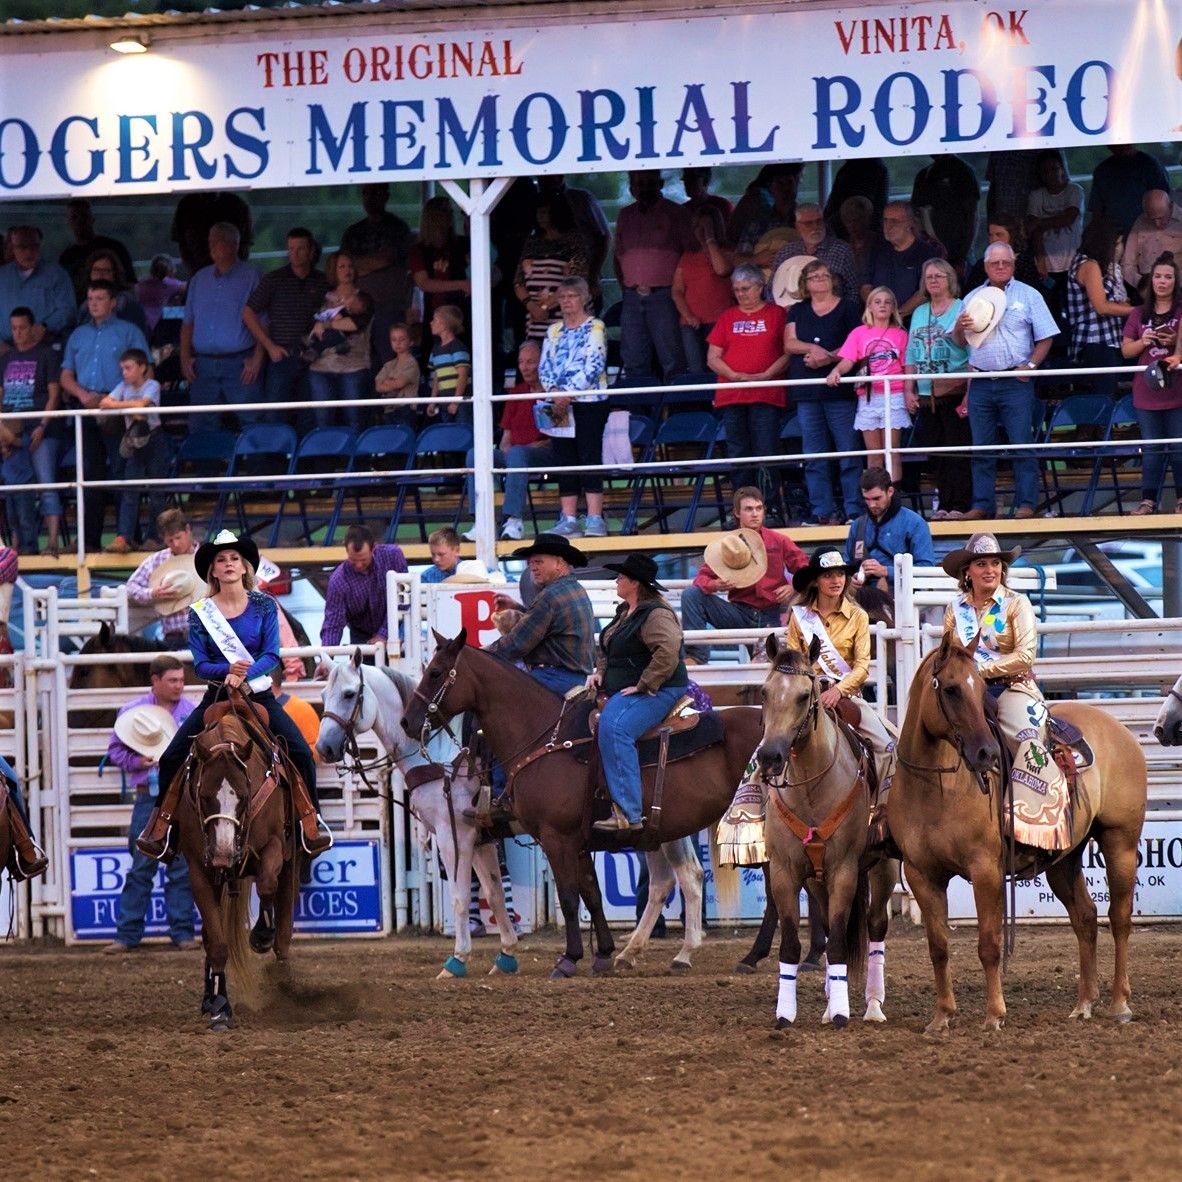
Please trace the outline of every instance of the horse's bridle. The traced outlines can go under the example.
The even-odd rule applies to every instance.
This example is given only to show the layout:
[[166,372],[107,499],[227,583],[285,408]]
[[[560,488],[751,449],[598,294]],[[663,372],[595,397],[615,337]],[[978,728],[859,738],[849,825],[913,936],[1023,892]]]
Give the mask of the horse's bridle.
[[[807,728],[815,733],[819,722],[820,702],[819,677],[813,669],[804,670],[781,664],[772,665],[771,672],[784,676],[807,678],[811,681],[810,703],[804,717],[798,725],[789,744],[789,751],[794,754],[797,745]],[[835,742],[833,755],[828,765],[817,775],[804,780],[793,780],[788,784],[792,787],[806,787],[820,780],[830,772],[835,764],[840,750],[840,743]],[[778,789],[783,788],[787,767],[778,784],[769,779],[769,785]]]

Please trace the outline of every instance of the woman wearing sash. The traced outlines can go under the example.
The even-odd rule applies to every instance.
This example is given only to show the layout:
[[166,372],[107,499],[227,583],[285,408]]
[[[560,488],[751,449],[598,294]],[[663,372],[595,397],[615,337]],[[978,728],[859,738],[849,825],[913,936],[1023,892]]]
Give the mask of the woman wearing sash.
[[1017,803],[1016,830],[1018,840],[1050,849],[1064,848],[1069,834],[1066,778],[1051,754],[1048,711],[1032,670],[1037,651],[1036,615],[1028,598],[1006,586],[1008,568],[1021,552],[1018,546],[1003,552],[994,534],[978,533],[971,536],[966,546],[944,556],[942,568],[959,583],[960,593],[946,609],[943,628],[945,636],[953,635],[966,647],[979,635],[973,657],[990,694],[996,699],[998,720],[1014,760],[1011,777],[1018,795],[1025,786],[1039,797],[1041,816],[1056,818],[1049,824],[1025,824],[1021,799]]
[[211,542],[204,543],[193,558],[198,576],[208,581],[208,596],[191,605],[189,617],[189,644],[196,672],[210,684],[200,706],[183,722],[160,761],[160,790],[155,809],[137,844],[144,855],[159,859],[166,854],[170,824],[180,795],[180,786],[172,784],[189,753],[192,740],[204,727],[204,712],[227,688],[239,688],[266,709],[272,734],[283,741],[307,791],[293,784],[293,806],[301,824],[304,848],[314,857],[332,845],[331,835],[319,813],[316,791],[316,769],[312,753],[298,728],[274,698],[270,673],[279,663],[278,606],[271,597],[255,590],[255,572],[260,558],[255,543],[224,530]]
[[[820,641],[820,651],[813,670],[824,683],[819,702],[825,709],[834,710],[844,697],[853,700],[861,709],[856,730],[872,754],[878,777],[880,806],[889,788],[894,769],[897,734],[860,695],[869,674],[870,650],[870,624],[868,614],[851,598],[851,575],[858,565],[847,565],[839,549],[826,546],[814,552],[808,564],[793,575],[793,587],[801,599],[791,608],[785,642],[788,647],[807,654],[814,637]],[[758,776],[757,751],[749,762],[743,781],[719,827],[719,845],[722,864],[753,865],[767,861],[762,832],[766,806],[766,786]]]

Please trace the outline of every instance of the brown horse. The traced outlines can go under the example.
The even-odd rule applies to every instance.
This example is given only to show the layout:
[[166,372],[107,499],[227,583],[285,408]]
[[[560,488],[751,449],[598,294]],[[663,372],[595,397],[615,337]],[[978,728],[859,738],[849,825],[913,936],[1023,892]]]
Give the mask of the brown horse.
[[[810,913],[816,910],[828,930],[826,994],[829,1000],[823,1021],[842,1029],[849,1021],[849,981],[866,970],[868,935],[872,960],[866,982],[866,1021],[885,1021],[884,941],[889,918],[889,900],[898,875],[898,865],[885,859],[870,859],[867,852],[871,803],[867,771],[869,757],[820,703],[821,688],[813,668],[821,645],[815,637],[807,654],[781,647],[773,634],[766,642],[771,667],[763,688],[763,737],[757,757],[769,789],[765,827],[770,890],[781,918],[780,978],[776,1027],[782,1030],[796,1021],[796,973],[800,962],[799,899],[802,886],[810,885]],[[867,902],[872,861],[875,884],[873,921],[868,932]]]
[[[193,895],[202,918],[206,963],[202,1013],[208,1015],[211,1031],[222,1032],[234,1023],[226,982],[227,961],[248,995],[257,986],[258,962],[251,958],[248,947],[261,955],[272,949],[281,965],[287,961],[293,929],[298,864],[297,826],[293,824],[288,778],[296,773],[277,752],[274,739],[240,694],[233,692],[229,711],[220,702],[206,710],[207,727],[194,738],[191,756],[178,774],[186,779],[176,816],[180,848],[188,864]],[[247,916],[252,878],[259,897],[260,908],[257,923],[248,935]]]
[[[513,778],[513,806],[519,822],[541,845],[551,866],[565,923],[566,946],[551,975],[554,980],[573,976],[584,951],[577,913],[580,895],[590,912],[595,938],[594,973],[611,973],[614,942],[605,918],[590,848],[619,849],[635,844],[636,835],[593,832],[588,771],[569,744],[572,728],[563,700],[504,658],[468,646],[465,631],[451,641],[435,633],[436,647],[402,722],[409,735],[426,734],[463,712],[475,713],[496,759],[507,769],[521,768]],[[663,801],[656,837],[661,845],[713,826],[730,803],[736,784],[759,739],[759,711],[739,706],[720,712],[724,728],[724,742],[667,765]],[[643,771],[646,807],[651,805],[654,768]]]
[[[999,745],[987,723],[986,690],[971,651],[947,635],[939,647],[923,659],[915,675],[899,746],[899,763],[888,803],[889,828],[903,854],[908,881],[923,914],[936,985],[936,1009],[926,1033],[944,1033],[956,1008],[948,962],[947,883],[956,874],[972,882],[978,922],[978,953],[986,976],[986,1029],[999,1029],[1007,1016],[1001,981],[1004,867],[1003,808],[998,780]],[[1109,889],[1109,921],[1115,945],[1111,1016],[1119,1021],[1131,1021],[1128,955],[1138,845],[1146,806],[1146,765],[1139,746],[1127,730],[1102,710],[1079,702],[1055,703],[1052,714],[1081,728],[1095,755],[1095,767],[1080,774],[1077,808],[1087,799],[1094,805],[1093,823],[1073,849],[1054,854],[1017,846],[1017,878],[1045,871],[1052,890],[1066,908],[1079,945],[1078,997],[1071,1018],[1089,1018],[1099,995],[1096,962],[1097,912],[1082,875],[1082,859],[1088,838],[1095,838],[1103,855]]]

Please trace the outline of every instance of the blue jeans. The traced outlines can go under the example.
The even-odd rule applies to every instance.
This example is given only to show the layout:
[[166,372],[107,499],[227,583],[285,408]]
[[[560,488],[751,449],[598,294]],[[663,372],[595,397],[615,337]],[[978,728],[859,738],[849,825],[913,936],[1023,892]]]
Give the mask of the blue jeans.
[[[263,401],[270,403],[305,401],[308,397],[307,377],[308,373],[307,366],[299,355],[285,357],[278,362],[271,362],[267,365],[263,387]],[[263,421],[281,423],[295,418],[300,412],[293,410],[262,412]]]
[[[548,440],[532,444],[511,446],[506,456],[499,448],[493,450],[493,467],[520,468],[536,467],[553,460],[553,451]],[[510,472],[504,478],[504,497],[502,511],[502,520],[510,518],[522,519],[525,514],[529,474],[522,472]],[[474,515],[476,504],[475,479],[471,473],[466,479],[468,505]],[[474,449],[469,449],[465,462],[466,466],[474,466]]]
[[[732,459],[737,460],[754,455],[772,455],[778,452],[783,410],[766,402],[723,406],[718,412],[726,432],[727,455]],[[731,470],[732,488],[737,489],[743,486],[759,487],[759,466],[742,467],[736,464]],[[779,486],[779,469],[770,463],[767,468],[773,486],[764,492],[770,503],[775,503]]]
[[535,666],[528,670],[529,674],[533,679],[553,692],[563,696],[571,689],[584,684],[587,675],[552,666]]
[[157,874],[163,871],[166,908],[170,937],[175,942],[194,938],[193,900],[186,861],[181,855],[163,868],[157,861],[140,854],[134,842],[149,820],[154,803],[150,793],[138,793],[133,807],[128,842],[133,861],[119,898],[116,937],[118,942],[134,948],[144,937],[145,920]]
[[[309,370],[307,377],[311,399],[318,404],[312,411],[316,426],[321,427],[334,425],[334,411],[328,404],[336,400],[349,400],[367,397],[370,375],[366,370],[338,373],[325,373]],[[343,407],[339,413],[344,419],[345,426],[359,432],[363,426],[366,408],[361,406]]]
[[[189,400],[192,405],[207,406],[222,404],[237,405],[261,401],[261,381],[245,385],[241,380],[242,369],[254,350],[248,349],[241,352],[224,356],[216,356],[197,354],[194,359],[195,379],[190,385]],[[216,427],[215,415],[193,416],[189,430],[211,429]]]
[[156,429],[145,446],[135,451],[125,460],[124,477],[128,485],[121,494],[117,522],[117,533],[131,543],[138,541],[140,499],[146,484],[149,506],[149,532],[154,533],[156,520],[167,506],[167,491],[156,482],[168,476],[170,458],[168,445],[162,430]]
[[[38,483],[49,483],[57,480],[58,461],[61,453],[61,444],[59,438],[45,437],[36,451],[29,452]],[[62,512],[61,494],[59,490],[46,490],[40,494],[41,500],[41,513],[46,516],[60,516]]]
[[[36,552],[38,539],[38,521],[36,509],[36,494],[31,492],[4,494],[10,529],[15,528],[17,545],[22,552]],[[0,477],[5,485],[33,484],[36,477],[31,456],[26,447],[16,449],[0,461]]]
[[637,741],[642,734],[662,721],[685,691],[686,686],[667,686],[651,694],[639,693],[628,696],[618,692],[610,697],[600,716],[598,734],[600,757],[611,796],[630,822],[635,823],[642,819],[643,802],[641,776]]
[[[1172,468],[1176,492],[1182,500],[1182,445],[1151,446],[1147,444],[1143,452],[1142,498],[1158,504],[1165,471],[1167,453]],[[1182,438],[1182,408],[1155,410],[1137,408],[1135,411],[1143,440]]]
[[[973,378],[969,398],[969,416],[974,450],[995,448],[1000,440],[999,427],[1010,444],[1027,444],[1033,441],[1034,384],[1013,378],[985,379]],[[973,508],[984,510],[991,517],[996,513],[996,484],[997,452],[991,451],[986,455],[974,455],[972,462]],[[1028,452],[1014,454],[1014,507],[1035,507],[1038,501],[1039,473],[1038,461]]]
[[648,295],[643,295],[631,288],[623,289],[620,325],[620,353],[622,366],[629,379],[654,376],[653,359],[654,351],[664,382],[685,371],[679,314],[673,302],[670,287],[651,288]]
[[[802,451],[809,454],[828,451],[855,451],[861,448],[853,425],[857,406],[856,401],[830,398],[815,400],[800,401],[797,406],[802,438]],[[859,483],[862,467],[861,459],[856,456],[840,460],[807,460],[804,465],[805,480],[812,512],[819,520],[837,513],[833,494],[832,471],[835,461],[839,472],[843,502],[842,509],[847,517],[858,515],[862,510]]]
[[[781,625],[782,609],[779,605],[762,609],[739,603],[735,603],[720,595],[709,594],[696,586],[689,586],[682,592],[681,601],[682,626],[686,630],[705,630],[708,626],[725,629],[758,628],[778,629]],[[686,655],[701,663],[709,662],[711,651],[709,647],[700,645],[686,648]]]

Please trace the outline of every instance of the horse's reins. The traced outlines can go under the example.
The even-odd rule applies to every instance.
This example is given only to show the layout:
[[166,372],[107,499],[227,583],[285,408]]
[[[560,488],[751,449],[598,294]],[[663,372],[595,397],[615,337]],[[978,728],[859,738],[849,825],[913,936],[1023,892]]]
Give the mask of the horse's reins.
[[[786,676],[806,677],[812,682],[809,707],[793,735],[789,745],[790,754],[794,755],[797,744],[802,737],[806,727],[815,732],[818,725],[820,705],[817,675],[811,670],[799,670],[776,664],[771,671]],[[830,772],[835,764],[841,745],[835,741],[832,758],[827,766],[818,775],[802,780],[793,780],[788,782],[788,787],[807,787],[821,779]],[[769,787],[775,787],[778,791],[785,786],[785,778],[787,774],[787,765],[778,783],[773,779],[768,779]]]

